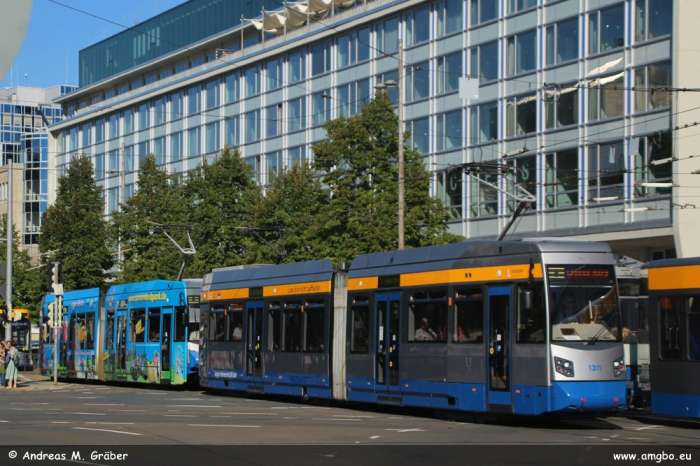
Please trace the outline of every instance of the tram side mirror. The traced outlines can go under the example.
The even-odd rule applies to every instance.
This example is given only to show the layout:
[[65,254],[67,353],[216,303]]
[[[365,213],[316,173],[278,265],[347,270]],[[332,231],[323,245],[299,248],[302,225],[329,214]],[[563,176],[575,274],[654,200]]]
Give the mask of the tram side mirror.
[[528,311],[534,309],[534,295],[533,291],[529,290],[521,290],[520,297],[520,307],[521,311]]

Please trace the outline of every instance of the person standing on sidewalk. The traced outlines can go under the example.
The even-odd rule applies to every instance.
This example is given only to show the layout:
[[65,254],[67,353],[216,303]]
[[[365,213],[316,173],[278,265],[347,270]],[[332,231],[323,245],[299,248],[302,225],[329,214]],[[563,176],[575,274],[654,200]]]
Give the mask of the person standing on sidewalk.
[[11,340],[9,353],[10,357],[10,362],[6,370],[6,375],[8,382],[8,389],[17,388],[18,366],[18,360],[19,358],[18,351],[15,346],[15,342]]
[[5,388],[6,384],[5,375],[5,366],[6,352],[5,341],[0,339],[0,388]]

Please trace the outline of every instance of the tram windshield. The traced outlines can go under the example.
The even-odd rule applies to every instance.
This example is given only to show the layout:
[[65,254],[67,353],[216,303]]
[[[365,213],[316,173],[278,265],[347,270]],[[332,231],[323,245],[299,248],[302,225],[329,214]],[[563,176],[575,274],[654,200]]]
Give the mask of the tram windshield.
[[620,341],[620,314],[613,266],[578,265],[552,265],[547,267],[551,335],[552,341],[585,341],[592,344],[598,341]]

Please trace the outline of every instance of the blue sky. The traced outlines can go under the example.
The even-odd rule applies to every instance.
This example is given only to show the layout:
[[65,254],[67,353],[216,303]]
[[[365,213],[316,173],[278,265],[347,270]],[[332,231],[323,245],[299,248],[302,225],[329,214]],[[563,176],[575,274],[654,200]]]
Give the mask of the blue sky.
[[[1,82],[0,87],[9,87],[13,85],[48,87],[58,84],[78,84],[79,76],[78,59],[80,50],[119,32],[125,29],[108,22],[71,9],[48,0],[34,0],[28,29],[23,43],[11,69]],[[186,0],[57,0],[58,2],[126,26],[132,26],[184,2]]]

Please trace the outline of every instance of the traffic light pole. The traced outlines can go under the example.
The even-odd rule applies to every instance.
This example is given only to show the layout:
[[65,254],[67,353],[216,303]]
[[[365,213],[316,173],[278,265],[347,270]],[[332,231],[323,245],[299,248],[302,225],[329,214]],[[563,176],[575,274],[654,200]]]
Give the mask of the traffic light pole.
[[11,340],[12,336],[11,329],[11,323],[13,314],[12,309],[12,299],[13,249],[13,236],[14,228],[12,215],[13,205],[13,161],[11,158],[7,166],[8,186],[7,221],[7,225],[6,229],[7,237],[6,284],[6,304],[7,308],[6,315],[8,324],[5,328],[5,341]]
[[54,320],[53,325],[52,331],[54,336],[53,363],[53,381],[54,385],[57,385],[58,363],[58,357],[60,334],[59,330],[60,328],[62,309],[62,295],[55,295],[55,307],[53,315]]

